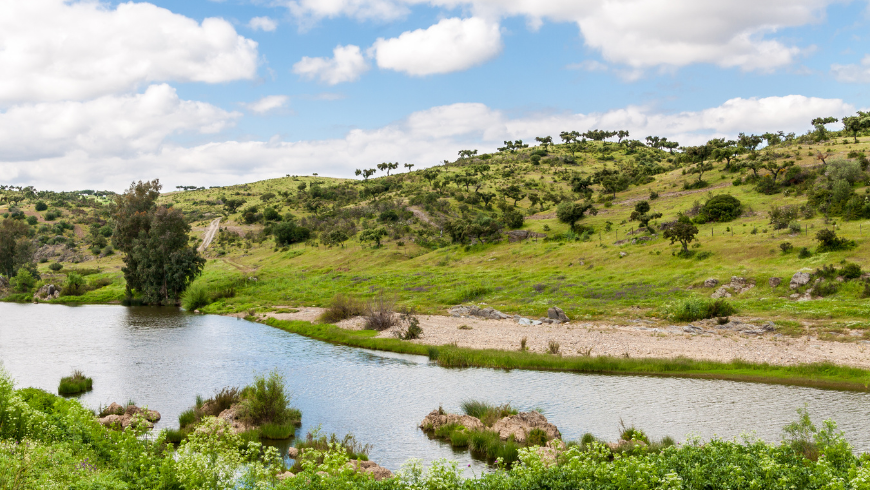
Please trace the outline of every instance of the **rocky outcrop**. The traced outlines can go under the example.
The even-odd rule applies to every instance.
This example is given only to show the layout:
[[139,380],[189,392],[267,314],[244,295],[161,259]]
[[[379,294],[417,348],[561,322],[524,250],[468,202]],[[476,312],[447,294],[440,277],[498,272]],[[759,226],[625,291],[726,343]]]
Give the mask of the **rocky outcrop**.
[[148,429],[153,428],[155,423],[161,419],[160,413],[156,411],[138,407],[134,405],[129,405],[125,407],[113,402],[99,413],[99,422],[103,425],[107,427],[126,429],[134,425],[143,426]]
[[547,440],[557,439],[561,439],[561,434],[555,425],[549,423],[544,415],[538,412],[532,412],[522,412],[511,416],[505,417],[493,424],[492,430],[498,432],[501,439],[506,440],[512,437],[519,443],[525,443],[529,432],[534,429],[542,429],[547,435]]
[[42,286],[39,290],[37,290],[33,297],[34,301],[57,299],[60,295],[60,289],[51,284]]
[[276,474],[276,478],[280,481],[282,481],[288,478],[292,478],[295,477],[295,474],[289,471],[285,471],[285,472]]
[[451,316],[456,317],[471,316],[489,319],[496,319],[498,320],[511,318],[510,316],[492,308],[482,308],[472,305],[462,305],[458,306],[454,306],[448,310]]
[[771,288],[775,288],[779,286],[782,282],[782,278],[778,277],[770,277],[768,283]]
[[755,281],[751,279],[749,280],[736,276],[732,276],[730,283],[722,286],[715,291],[711,296],[713,299],[724,298],[728,298],[733,295],[737,295],[749,290],[755,286]]
[[546,234],[534,232],[526,230],[514,230],[507,232],[507,235],[509,243],[513,243],[522,241],[526,240],[530,238],[546,238]]
[[791,289],[796,289],[803,286],[807,285],[811,279],[811,275],[806,272],[796,272],[791,279],[789,285]]
[[770,321],[766,322],[760,326],[748,323],[744,323],[737,320],[732,320],[726,323],[714,327],[718,329],[730,330],[749,335],[762,335],[762,334],[775,331],[776,327],[774,323]]
[[484,427],[480,420],[475,417],[467,415],[447,414],[440,410],[434,410],[424,418],[419,427],[424,430],[434,430],[444,425],[454,424],[458,424],[463,426],[470,430],[483,429]]
[[709,278],[703,282],[703,287],[707,288],[711,288],[716,287],[719,283],[718,279],[713,278]]
[[554,320],[561,322],[567,322],[568,318],[564,311],[558,307],[555,306],[548,309],[548,318]]
[[222,411],[217,418],[224,420],[230,424],[231,428],[234,433],[242,433],[256,428],[256,427],[248,423],[241,418],[239,407],[238,405],[234,405]]
[[393,476],[392,472],[388,469],[380,466],[374,462],[370,461],[353,460],[349,460],[347,465],[355,471],[359,473],[367,473],[373,476],[374,480],[379,481]]

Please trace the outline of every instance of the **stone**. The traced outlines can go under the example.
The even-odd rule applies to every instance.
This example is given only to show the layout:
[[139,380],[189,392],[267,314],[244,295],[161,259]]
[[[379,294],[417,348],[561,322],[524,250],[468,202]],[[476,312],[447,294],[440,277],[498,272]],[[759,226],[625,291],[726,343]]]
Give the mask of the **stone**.
[[528,433],[533,429],[542,429],[547,435],[547,440],[561,438],[561,434],[555,425],[549,423],[544,415],[538,412],[532,412],[523,412],[503,418],[493,424],[492,430],[499,433],[501,440],[508,440],[511,436],[519,443],[525,443]]
[[288,456],[292,459],[297,459],[297,458],[299,454],[299,450],[296,448],[291,446],[288,450]]
[[33,299],[37,301],[42,300],[57,299],[60,294],[60,290],[53,285],[49,284],[43,286],[37,290],[34,294]]
[[376,481],[379,481],[388,478],[392,478],[393,475],[391,471],[378,465],[371,461],[348,460],[348,466],[358,472],[367,473],[371,474]]
[[294,478],[295,476],[296,475],[289,471],[285,471],[287,472],[280,473],[276,475],[276,478],[280,481],[282,481],[289,478]]
[[703,286],[706,288],[711,288],[716,287],[719,283],[718,279],[712,278],[710,278],[705,280]]
[[517,321],[520,325],[529,326],[533,324],[531,319],[526,318],[521,318]]
[[466,415],[450,414],[444,413],[439,410],[434,410],[423,419],[419,426],[422,430],[434,430],[443,425],[454,424],[459,424],[471,430],[479,429],[483,429],[484,427],[480,420],[472,416]]
[[561,322],[565,322],[569,320],[567,316],[563,310],[555,306],[548,309],[548,318]]
[[480,308],[473,305],[462,305],[458,306],[454,306],[448,310],[451,316],[455,317],[472,316],[489,319],[503,320],[511,317],[502,312],[489,307],[485,308]]
[[628,255],[626,252],[620,252],[619,254],[620,258],[624,257]]
[[154,423],[160,420],[161,416],[157,411],[142,409],[134,405],[130,405],[125,408],[116,403],[112,403],[101,412],[101,417],[98,419],[99,423],[107,427],[126,429],[136,423],[145,428],[150,429],[154,427]]
[[806,272],[796,272],[791,279],[789,285],[791,289],[796,289],[809,283],[811,278],[810,274]]
[[227,421],[230,425],[234,433],[240,433],[256,428],[249,424],[242,419],[239,414],[238,405],[234,405],[222,411],[218,416],[218,418]]
[[782,278],[778,277],[770,277],[768,283],[771,288],[775,288],[779,286],[782,282]]
[[104,417],[112,414],[119,415],[123,415],[125,412],[125,408],[114,402],[105,408],[100,412],[100,417]]
[[717,299],[720,298],[730,298],[731,294],[727,286],[723,286],[719,288],[711,295],[711,298]]
[[530,238],[545,238],[548,236],[546,234],[534,232],[526,230],[512,230],[507,233],[509,243],[513,243],[526,240]]

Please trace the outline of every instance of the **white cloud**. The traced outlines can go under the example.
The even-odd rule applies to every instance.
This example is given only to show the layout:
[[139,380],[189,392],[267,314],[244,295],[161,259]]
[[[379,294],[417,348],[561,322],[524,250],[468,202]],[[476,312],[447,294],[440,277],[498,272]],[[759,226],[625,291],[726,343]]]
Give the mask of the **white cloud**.
[[321,81],[330,85],[335,85],[339,83],[356,81],[370,67],[363,56],[359,47],[354,45],[338,46],[333,50],[334,58],[310,57],[304,57],[298,62],[293,65],[293,72],[307,79],[317,78]]
[[293,14],[302,19],[333,17],[344,15],[361,19],[391,20],[407,15],[409,5],[421,4],[451,9],[458,8],[468,9],[475,16],[493,19],[514,16],[525,16],[531,29],[540,26],[542,19],[557,22],[573,22],[578,25],[586,45],[601,52],[607,61],[639,69],[661,66],[679,67],[695,63],[706,63],[749,70],[767,71],[792,63],[805,49],[772,37],[780,30],[822,21],[828,5],[843,0],[733,0],[728,2],[687,0],[359,0],[297,0],[285,3]]
[[254,17],[249,21],[248,25],[251,29],[256,30],[260,30],[268,32],[272,32],[277,29],[278,23],[274,20],[268,17],[264,16],[262,17]]
[[201,23],[147,3],[121,3],[115,8],[93,1],[73,2],[61,0],[0,1],[0,66],[3,72],[0,82],[0,104],[33,101],[83,100],[108,94],[130,91],[149,83],[163,81],[187,81],[213,83],[254,78],[258,61],[257,43],[239,35],[227,21],[209,17]]
[[831,65],[831,70],[835,78],[840,82],[855,83],[870,83],[870,55],[865,55],[860,64],[846,64],[848,65],[834,64]]
[[[170,87],[150,87],[146,94],[127,98],[108,97],[101,103],[111,108],[102,110],[90,109],[90,103],[71,105],[97,123],[72,125],[65,122],[82,118],[64,115],[65,104],[50,105],[51,110],[40,116],[40,110],[31,108],[21,113],[0,115],[0,147],[9,148],[8,141],[25,140],[35,127],[49,144],[49,151],[37,144],[0,156],[0,174],[7,183],[34,185],[41,189],[100,188],[123,189],[133,180],[159,177],[170,189],[175,185],[225,185],[293,174],[318,173],[325,176],[351,177],[354,169],[384,160],[414,163],[418,169],[455,156],[459,149],[473,148],[491,152],[506,139],[533,140],[534,136],[557,135],[563,130],[628,129],[635,140],[650,135],[666,136],[683,144],[700,144],[713,137],[734,137],[739,132],[758,133],[778,130],[803,132],[810,128],[809,121],[820,114],[850,114],[856,109],[842,100],[814,98],[797,95],[751,99],[736,98],[709,109],[666,114],[648,107],[632,106],[593,114],[548,114],[511,118],[480,103],[464,103],[441,106],[414,113],[399,122],[371,130],[353,130],[337,139],[288,142],[275,138],[268,141],[217,141],[188,148],[162,139],[178,131],[213,131],[230,124],[237,115],[203,104],[179,101]],[[118,124],[105,114],[131,114]],[[152,90],[154,103],[143,103]]]
[[464,70],[494,58],[501,52],[502,46],[499,25],[477,17],[467,19],[451,18],[442,20],[429,28],[405,32],[396,38],[376,40],[372,48],[379,67],[404,72],[411,75],[420,76]]
[[577,63],[567,65],[566,68],[587,71],[591,72],[602,71],[608,71],[608,67],[607,65],[596,60],[584,60],[584,61]]
[[267,112],[283,107],[289,101],[289,97],[282,95],[273,95],[271,96],[266,96],[254,102],[245,105],[245,107],[254,112],[260,114],[264,114]]
[[[219,132],[232,124],[240,114],[228,112],[207,103],[181,100],[173,87],[165,84],[151,85],[141,94],[118,96],[105,96],[86,102],[66,101],[12,106],[0,115],[0,161],[51,159],[76,154],[81,155],[82,163],[110,158],[127,158],[158,152],[169,136],[184,132],[211,134]],[[61,180],[68,169],[60,167],[53,170]],[[104,177],[90,176],[98,181]],[[118,168],[119,174],[127,169]]]

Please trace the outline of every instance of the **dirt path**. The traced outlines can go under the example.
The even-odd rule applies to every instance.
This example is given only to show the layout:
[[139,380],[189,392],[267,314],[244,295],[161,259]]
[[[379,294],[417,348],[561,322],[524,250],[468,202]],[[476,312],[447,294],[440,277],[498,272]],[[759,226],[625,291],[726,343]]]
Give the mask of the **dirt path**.
[[[727,362],[736,359],[757,363],[789,365],[824,362],[870,369],[870,344],[859,342],[839,342],[823,341],[813,337],[785,337],[774,332],[758,335],[719,330],[710,322],[694,322],[694,326],[658,324],[641,320],[621,325],[599,322],[572,321],[561,325],[546,325],[522,326],[514,319],[500,320],[438,315],[418,315],[424,333],[421,339],[414,342],[430,345],[456,344],[461,347],[481,349],[518,350],[522,339],[526,338],[528,349],[533,352],[547,353],[551,341],[558,343],[560,352],[564,357],[581,355],[671,359],[679,357]],[[286,320],[316,321],[324,308],[302,307],[295,313],[267,313],[262,316]],[[357,317],[339,322],[338,327],[356,330],[362,328],[362,318]],[[379,333],[378,337],[393,337],[391,330]],[[745,323],[763,323],[744,318]]]
[[212,221],[207,229],[204,234],[203,241],[200,245],[197,250],[201,252],[205,251],[210,245],[219,229],[221,218],[217,218]]
[[435,227],[440,226],[434,222],[423,210],[415,206],[409,206],[408,209],[411,210],[414,215],[420,220],[426,223]]

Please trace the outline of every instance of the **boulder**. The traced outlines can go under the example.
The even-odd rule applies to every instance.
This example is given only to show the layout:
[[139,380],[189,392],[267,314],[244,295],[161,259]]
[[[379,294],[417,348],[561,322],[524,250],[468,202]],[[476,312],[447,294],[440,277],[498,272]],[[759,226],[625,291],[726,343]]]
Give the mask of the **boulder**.
[[124,415],[125,411],[125,407],[124,407],[114,402],[105,408],[100,412],[100,417],[104,417],[111,414],[118,415]]
[[548,309],[548,319],[558,320],[560,322],[567,322],[568,318],[564,311],[558,307],[555,306]]
[[464,305],[454,306],[448,310],[451,316],[455,317],[472,316],[489,319],[496,319],[498,320],[511,318],[510,316],[492,308],[482,308],[472,305],[468,306]]
[[796,272],[793,276],[790,281],[790,289],[796,289],[809,283],[811,278],[810,274],[806,272]]
[[620,258],[622,258],[628,255],[626,252],[620,252],[619,254]]
[[60,290],[51,284],[42,286],[34,295],[33,298],[35,300],[49,300],[58,298],[60,294]]
[[288,456],[292,459],[297,459],[297,458],[299,454],[299,450],[296,448],[291,446],[288,450]]
[[386,468],[382,467],[371,461],[349,460],[347,464],[351,468],[358,472],[367,473],[371,474],[376,481],[379,481],[393,476],[392,472]]
[[137,423],[145,428],[150,429],[154,427],[154,423],[160,420],[161,416],[159,412],[138,407],[134,405],[129,405],[125,408],[116,403],[112,403],[100,413],[99,421],[103,426],[126,429]]
[[731,296],[731,292],[730,294],[729,289],[727,286],[723,286],[719,288],[711,295],[711,298],[717,299],[720,298],[730,298]]
[[547,440],[561,438],[561,434],[555,425],[549,423],[544,415],[538,412],[522,412],[511,416],[505,417],[493,424],[492,430],[498,432],[501,439],[508,440],[512,435],[514,440],[520,443],[524,443],[529,432],[533,429],[542,429],[547,435]]
[[222,411],[218,416],[218,418],[227,421],[230,425],[234,433],[241,433],[256,428],[249,424],[240,417],[238,405],[234,405]]
[[744,278],[736,276],[732,276],[730,283],[722,286],[715,291],[711,296],[713,299],[724,298],[728,298],[734,295],[740,294],[756,286],[753,279],[748,280]]
[[708,278],[710,279],[705,280],[703,286],[706,288],[711,288],[716,287],[719,283],[718,279],[712,278]]
[[775,288],[779,286],[782,282],[782,278],[778,277],[770,277],[768,283],[771,288]]
[[276,478],[280,481],[282,481],[288,478],[292,478],[296,476],[292,473],[293,472],[287,471],[285,472],[276,474]]
[[424,418],[419,427],[424,430],[434,430],[444,425],[455,424],[461,425],[471,430],[480,429],[485,428],[478,418],[467,415],[449,414],[444,413],[440,410],[434,410]]

